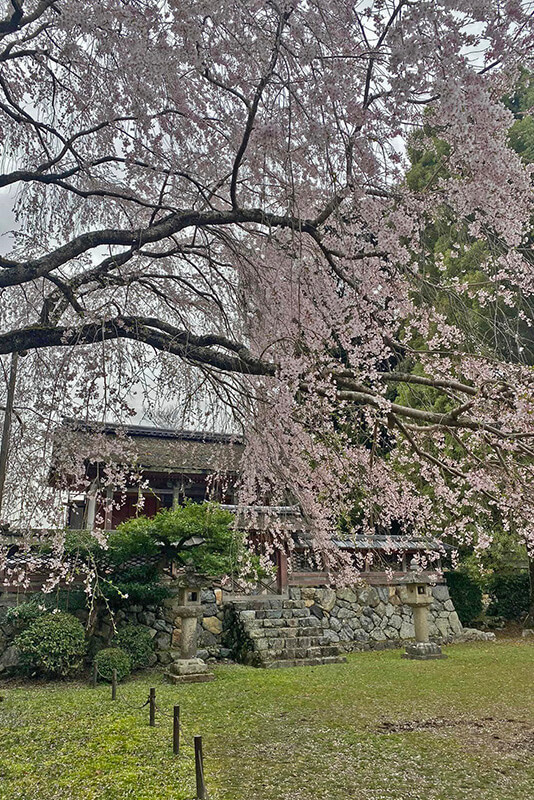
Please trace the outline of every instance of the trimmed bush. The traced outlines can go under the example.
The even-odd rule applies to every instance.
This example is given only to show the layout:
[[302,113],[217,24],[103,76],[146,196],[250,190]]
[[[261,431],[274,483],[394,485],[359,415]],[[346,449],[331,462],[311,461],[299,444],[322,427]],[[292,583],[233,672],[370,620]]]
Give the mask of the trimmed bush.
[[169,596],[169,591],[166,587],[161,586],[154,582],[143,583],[139,582],[114,581],[106,590],[107,599],[111,607],[118,608],[130,605],[160,605],[163,600]]
[[125,567],[123,563],[116,563],[112,560],[109,576],[110,584],[106,586],[105,592],[110,606],[116,608],[133,605],[160,605],[165,598],[169,596],[168,588],[159,584],[160,575],[158,565],[150,562],[140,565]]
[[450,596],[453,602],[459,618],[462,624],[468,626],[481,614],[483,608],[482,597],[482,591],[478,583],[466,573],[458,571],[449,571],[445,575]]
[[508,620],[520,620],[528,613],[530,593],[529,576],[526,571],[522,572],[503,574],[494,574],[488,584],[488,592],[490,596],[490,603],[487,611],[489,615],[502,617]]
[[129,624],[119,630],[113,640],[113,645],[127,652],[131,659],[131,666],[133,670],[148,666],[151,655],[153,651],[153,642],[147,630],[140,626],[133,624]]
[[113,647],[100,650],[97,654],[94,660],[101,678],[110,682],[112,681],[113,668],[117,671],[117,680],[121,680],[128,676],[131,672],[131,659],[128,653],[124,650],[118,647]]
[[28,599],[6,610],[5,617],[7,622],[20,630],[22,630],[37,619],[53,612],[62,611],[67,613],[86,608],[87,604],[86,594],[81,590],[59,590],[52,594],[38,593],[28,595]]
[[30,674],[34,673],[48,677],[65,677],[73,674],[81,668],[86,650],[85,632],[81,622],[71,615],[63,612],[45,614],[38,618],[16,637],[14,643],[20,652],[20,666],[22,670]]
[[19,631],[22,631],[38,619],[46,614],[50,614],[50,609],[46,607],[38,596],[32,596],[27,600],[20,603],[16,606],[7,609],[5,615],[5,621]]

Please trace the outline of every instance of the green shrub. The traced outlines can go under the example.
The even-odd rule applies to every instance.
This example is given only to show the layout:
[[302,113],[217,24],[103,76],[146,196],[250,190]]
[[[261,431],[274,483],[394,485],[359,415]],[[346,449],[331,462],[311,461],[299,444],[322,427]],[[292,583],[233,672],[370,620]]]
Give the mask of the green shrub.
[[153,651],[153,642],[147,630],[141,626],[133,624],[129,624],[119,630],[113,640],[113,645],[125,651],[130,656],[132,669],[142,668],[148,666],[151,655]]
[[7,609],[5,615],[5,621],[20,631],[26,628],[39,618],[45,614],[50,613],[50,609],[47,608],[38,596],[35,595],[17,605]]
[[124,650],[118,647],[113,647],[100,650],[95,657],[94,661],[98,670],[99,676],[110,683],[112,680],[113,670],[115,669],[117,673],[117,680],[121,680],[130,674],[132,668],[131,659],[128,653]]
[[108,603],[114,608],[119,608],[124,606],[135,605],[147,606],[148,605],[160,605],[165,598],[169,596],[169,591],[166,587],[154,582],[149,582],[145,583],[141,582],[115,581],[112,576],[110,580],[111,582],[105,589],[105,593]]
[[21,633],[16,638],[14,643],[20,652],[20,666],[25,672],[34,673],[50,677],[65,677],[74,673],[81,667],[86,650],[85,632],[83,627],[77,619],[71,615],[63,612],[45,614],[36,619]]
[[159,584],[158,564],[150,563],[125,568],[122,564],[115,565],[109,574],[108,579],[110,583],[106,585],[105,592],[107,600],[112,607],[119,608],[128,605],[160,605],[169,594],[169,589]]
[[482,591],[477,582],[466,573],[458,571],[451,571],[446,573],[446,579],[449,592],[459,618],[463,625],[470,625],[481,613],[483,608],[482,599]]
[[102,549],[97,539],[91,531],[83,529],[81,530],[68,530],[65,532],[64,545],[65,554],[71,557],[78,558],[85,560],[89,557],[99,557],[102,553]]
[[502,617],[508,620],[520,620],[528,613],[530,593],[529,576],[526,572],[494,574],[488,584],[488,592],[490,596],[490,603],[488,607],[488,614]]
[[40,593],[29,595],[27,599],[15,606],[7,609],[4,620],[20,631],[26,628],[38,618],[56,611],[73,611],[85,608],[87,604],[87,597],[84,591],[80,590],[61,590],[50,594]]

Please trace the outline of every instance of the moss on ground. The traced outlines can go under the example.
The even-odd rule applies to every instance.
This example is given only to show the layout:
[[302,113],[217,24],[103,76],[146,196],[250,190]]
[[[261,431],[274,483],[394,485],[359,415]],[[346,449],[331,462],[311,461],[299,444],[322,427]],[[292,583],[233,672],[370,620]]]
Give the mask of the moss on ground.
[[156,728],[148,727],[148,709],[132,710],[122,700],[111,702],[109,685],[93,689],[74,683],[4,685],[0,707],[0,800],[191,800],[194,796],[193,735],[201,733],[204,741],[206,779],[211,800],[464,800],[523,800],[534,795],[534,646],[526,641],[505,641],[448,647],[449,659],[435,662],[402,661],[399,650],[352,655],[346,664],[284,670],[258,670],[238,666],[217,668],[214,683],[171,687],[156,673],[121,684],[118,694],[130,703],[143,703],[151,685],[156,686],[158,706],[170,716],[174,704],[181,705],[183,750],[179,759],[171,755],[171,717],[158,714]]

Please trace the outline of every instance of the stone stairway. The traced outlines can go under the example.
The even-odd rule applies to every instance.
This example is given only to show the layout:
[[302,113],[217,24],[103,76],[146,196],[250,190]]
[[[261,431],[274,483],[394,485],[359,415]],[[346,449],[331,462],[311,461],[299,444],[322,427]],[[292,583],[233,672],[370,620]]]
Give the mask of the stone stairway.
[[267,668],[275,668],[301,666],[314,666],[347,661],[340,646],[334,645],[325,637],[321,621],[311,613],[305,601],[285,599],[279,596],[264,595],[230,600],[225,605],[225,628],[227,632],[226,642],[236,660],[255,666]]

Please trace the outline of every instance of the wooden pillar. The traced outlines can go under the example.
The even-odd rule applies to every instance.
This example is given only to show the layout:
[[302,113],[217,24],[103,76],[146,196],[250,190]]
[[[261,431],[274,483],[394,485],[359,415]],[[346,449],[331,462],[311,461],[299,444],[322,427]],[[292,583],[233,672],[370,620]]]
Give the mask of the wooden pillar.
[[112,487],[107,487],[106,491],[105,510],[105,515],[104,530],[111,530],[113,525],[112,521],[113,509],[113,500],[114,492]]
[[283,594],[287,591],[288,585],[288,557],[286,551],[282,550],[277,550],[277,590],[279,594]]
[[86,500],[86,526],[88,530],[93,530],[95,525],[96,511],[96,502],[97,486],[96,481],[93,481],[87,493]]

